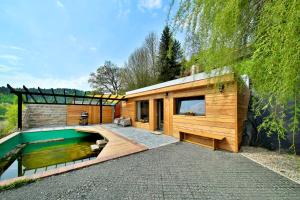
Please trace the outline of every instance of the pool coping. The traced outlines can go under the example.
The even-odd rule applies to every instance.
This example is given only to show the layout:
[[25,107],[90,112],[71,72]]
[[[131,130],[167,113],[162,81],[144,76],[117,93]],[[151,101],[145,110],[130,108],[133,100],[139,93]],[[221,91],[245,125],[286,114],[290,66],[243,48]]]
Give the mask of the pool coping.
[[63,126],[61,127],[55,127],[39,128],[35,128],[19,131],[14,132],[0,139],[0,145],[13,137],[15,137],[15,136],[20,134],[21,133],[33,132],[46,131],[60,130],[71,129],[75,129],[82,126]]
[[0,145],[10,139],[20,134],[22,132],[15,132],[13,133],[8,135],[0,139]]
[[[116,133],[110,130],[105,129],[99,125],[95,126],[88,126],[84,127],[80,126],[72,127],[63,127],[59,129],[58,128],[50,129],[52,128],[47,129],[43,128],[41,129],[22,131],[25,132],[31,132],[52,130],[77,129],[80,131],[85,131],[87,132],[92,131],[96,134],[99,134],[109,141],[99,154],[96,159],[92,160],[85,161],[80,163],[76,163],[72,165],[62,167],[31,175],[26,175],[19,177],[14,178],[0,181],[0,186],[3,186],[11,184],[17,181],[26,180],[35,180],[72,171],[80,169],[110,160],[118,158],[140,152],[148,150],[149,149],[145,146],[127,138]],[[16,132],[5,137],[0,140],[0,144],[17,135],[22,132]]]

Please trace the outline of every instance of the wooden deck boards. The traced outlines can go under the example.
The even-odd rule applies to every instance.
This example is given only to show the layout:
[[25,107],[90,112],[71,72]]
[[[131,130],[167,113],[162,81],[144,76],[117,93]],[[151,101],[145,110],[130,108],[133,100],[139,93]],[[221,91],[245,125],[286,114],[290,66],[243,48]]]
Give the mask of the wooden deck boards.
[[105,129],[99,126],[95,127],[91,127],[76,129],[77,130],[96,133],[99,133],[108,140],[108,142],[104,148],[100,153],[97,158],[97,160],[105,161],[107,160],[116,158],[138,152],[143,151],[148,149],[147,147],[141,144],[139,144],[124,137],[112,132],[112,131]]

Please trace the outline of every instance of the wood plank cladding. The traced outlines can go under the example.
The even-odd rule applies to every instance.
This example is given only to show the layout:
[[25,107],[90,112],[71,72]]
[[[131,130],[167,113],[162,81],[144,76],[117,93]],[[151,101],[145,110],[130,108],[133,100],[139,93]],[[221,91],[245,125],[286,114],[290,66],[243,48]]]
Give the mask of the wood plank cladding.
[[[196,96],[205,95],[205,116],[196,116],[174,115],[172,111],[168,114],[172,116],[172,122],[171,131],[173,136],[179,137],[179,130],[188,130],[191,132],[201,132],[213,134],[223,135],[225,139],[217,143],[217,148],[219,148],[231,151],[236,151],[234,147],[238,144],[235,140],[235,136],[236,132],[235,127],[236,120],[235,113],[236,108],[234,104],[236,100],[235,83],[233,82],[229,84],[226,84],[225,89],[223,93],[221,93],[213,87],[203,87],[196,90],[187,90],[183,92],[175,92],[169,94],[169,98],[174,99],[175,97]],[[195,139],[195,141],[200,141],[199,139]],[[190,140],[192,140],[192,135]]]
[[[67,125],[78,125],[79,123],[80,116],[82,112],[87,112],[89,113],[89,117],[88,120],[89,124],[99,124],[100,122],[100,106],[95,106],[81,105],[83,106],[75,105],[68,105],[67,108]],[[103,109],[102,116],[103,117],[102,122],[105,123],[112,123],[113,107],[111,106],[103,106],[102,109]]]
[[[180,130],[189,130],[189,132],[195,132],[209,134],[217,134],[225,137],[222,141],[218,141],[216,145],[217,148],[234,152],[238,151],[242,136],[241,136],[245,119],[247,115],[247,110],[249,98],[249,93],[248,89],[239,90],[237,82],[234,80],[234,76],[232,74],[221,77],[221,79],[212,78],[183,84],[170,86],[140,93],[133,94],[126,96],[127,102],[122,102],[122,116],[129,117],[131,118],[133,126],[147,129],[153,131],[157,129],[156,120],[157,114],[155,101],[158,99],[164,99],[164,134],[173,136],[179,138],[179,134]],[[176,115],[175,112],[175,98],[186,97],[194,97],[197,96],[205,96],[205,116],[198,116]],[[149,123],[135,122],[136,114],[136,102],[141,100],[149,100]],[[205,138],[201,138],[193,136],[186,136],[188,141],[199,143],[203,142],[204,146],[208,142]],[[214,87],[214,84],[219,80],[223,81],[225,85],[223,93],[219,91],[218,87]]]

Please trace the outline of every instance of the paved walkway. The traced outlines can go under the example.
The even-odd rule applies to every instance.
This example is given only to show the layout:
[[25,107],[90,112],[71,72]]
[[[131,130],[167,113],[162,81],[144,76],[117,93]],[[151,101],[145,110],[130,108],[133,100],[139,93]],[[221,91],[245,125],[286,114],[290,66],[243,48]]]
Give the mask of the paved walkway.
[[143,129],[131,127],[123,127],[113,124],[103,124],[101,126],[118,134],[128,138],[135,141],[136,142],[142,144],[146,146],[150,149],[155,148],[169,144],[174,143],[179,141],[175,138],[170,136],[164,135],[157,135]]
[[7,191],[0,193],[1,199],[82,199],[226,199],[299,199],[300,193],[300,185],[293,182],[261,166],[238,154],[219,151],[213,151],[188,143],[180,142],[109,161],[83,169],[60,175],[47,178],[14,190]]

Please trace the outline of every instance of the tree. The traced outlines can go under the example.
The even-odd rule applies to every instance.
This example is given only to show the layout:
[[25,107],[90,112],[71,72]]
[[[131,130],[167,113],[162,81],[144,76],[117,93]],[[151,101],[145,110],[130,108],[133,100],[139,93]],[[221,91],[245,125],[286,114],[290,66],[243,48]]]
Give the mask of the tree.
[[174,78],[171,79],[171,80],[175,78],[179,75],[180,75],[181,70],[182,66],[183,55],[182,55],[180,42],[178,40],[174,39],[172,42],[171,51],[172,51],[170,57],[171,57],[170,62],[171,60],[171,65],[173,70],[172,70]]
[[246,0],[240,1],[232,0],[217,2],[212,2],[209,0],[201,0],[199,1],[181,1],[179,8],[174,18],[174,27],[181,30],[185,31],[186,39],[186,46],[188,47],[192,54],[198,54],[198,58],[199,64],[204,65],[208,71],[214,68],[220,67],[250,56],[249,51],[251,51],[251,45],[255,38],[255,32],[257,27],[258,21],[263,5],[263,0]]
[[157,69],[157,62],[158,42],[156,34],[152,32],[146,37],[143,45],[135,50],[129,57],[127,62],[126,62],[122,71],[122,81],[126,90],[132,90],[147,86],[152,85],[157,83],[158,70]]
[[143,87],[154,84],[156,79],[154,76],[153,71],[154,71],[149,64],[148,52],[146,48],[145,47],[141,47],[137,49],[129,56],[127,63],[126,61],[123,73],[123,81],[127,90],[131,90]]
[[121,69],[114,64],[110,61],[105,61],[104,65],[99,67],[96,72],[97,73],[91,73],[88,81],[94,89],[100,92],[105,93],[119,94],[120,90],[121,90]]
[[[249,77],[258,99],[253,106],[257,115],[260,115],[267,111],[271,113],[263,122],[260,127],[268,131],[268,134],[277,134],[279,140],[284,139],[287,131],[292,132],[294,139],[296,133],[299,133],[300,104],[300,95],[299,91],[300,85],[300,52],[299,29],[300,20],[299,16],[300,2],[295,0],[291,1],[283,0],[272,1],[254,0],[242,0],[212,1],[208,0],[192,1],[182,0],[180,4],[173,21],[174,27],[186,32],[186,44],[192,48],[189,49],[197,49],[197,62],[208,72],[215,68],[226,66],[231,66],[232,70],[238,75],[246,73]],[[292,118],[286,125],[286,113],[291,113]],[[291,148],[295,149],[294,143]]]
[[175,79],[176,77],[180,75],[181,68],[181,64],[180,63],[182,58],[182,54],[180,49],[180,45],[179,41],[175,40],[173,37],[169,27],[165,26],[160,40],[159,51],[158,61],[159,71],[159,76],[158,78],[160,82],[163,82]]
[[143,46],[146,48],[148,56],[148,59],[150,71],[152,71],[152,75],[155,80],[158,74],[157,60],[158,48],[158,40],[157,35],[153,32],[152,32],[148,34],[148,35],[145,39],[145,41]]

